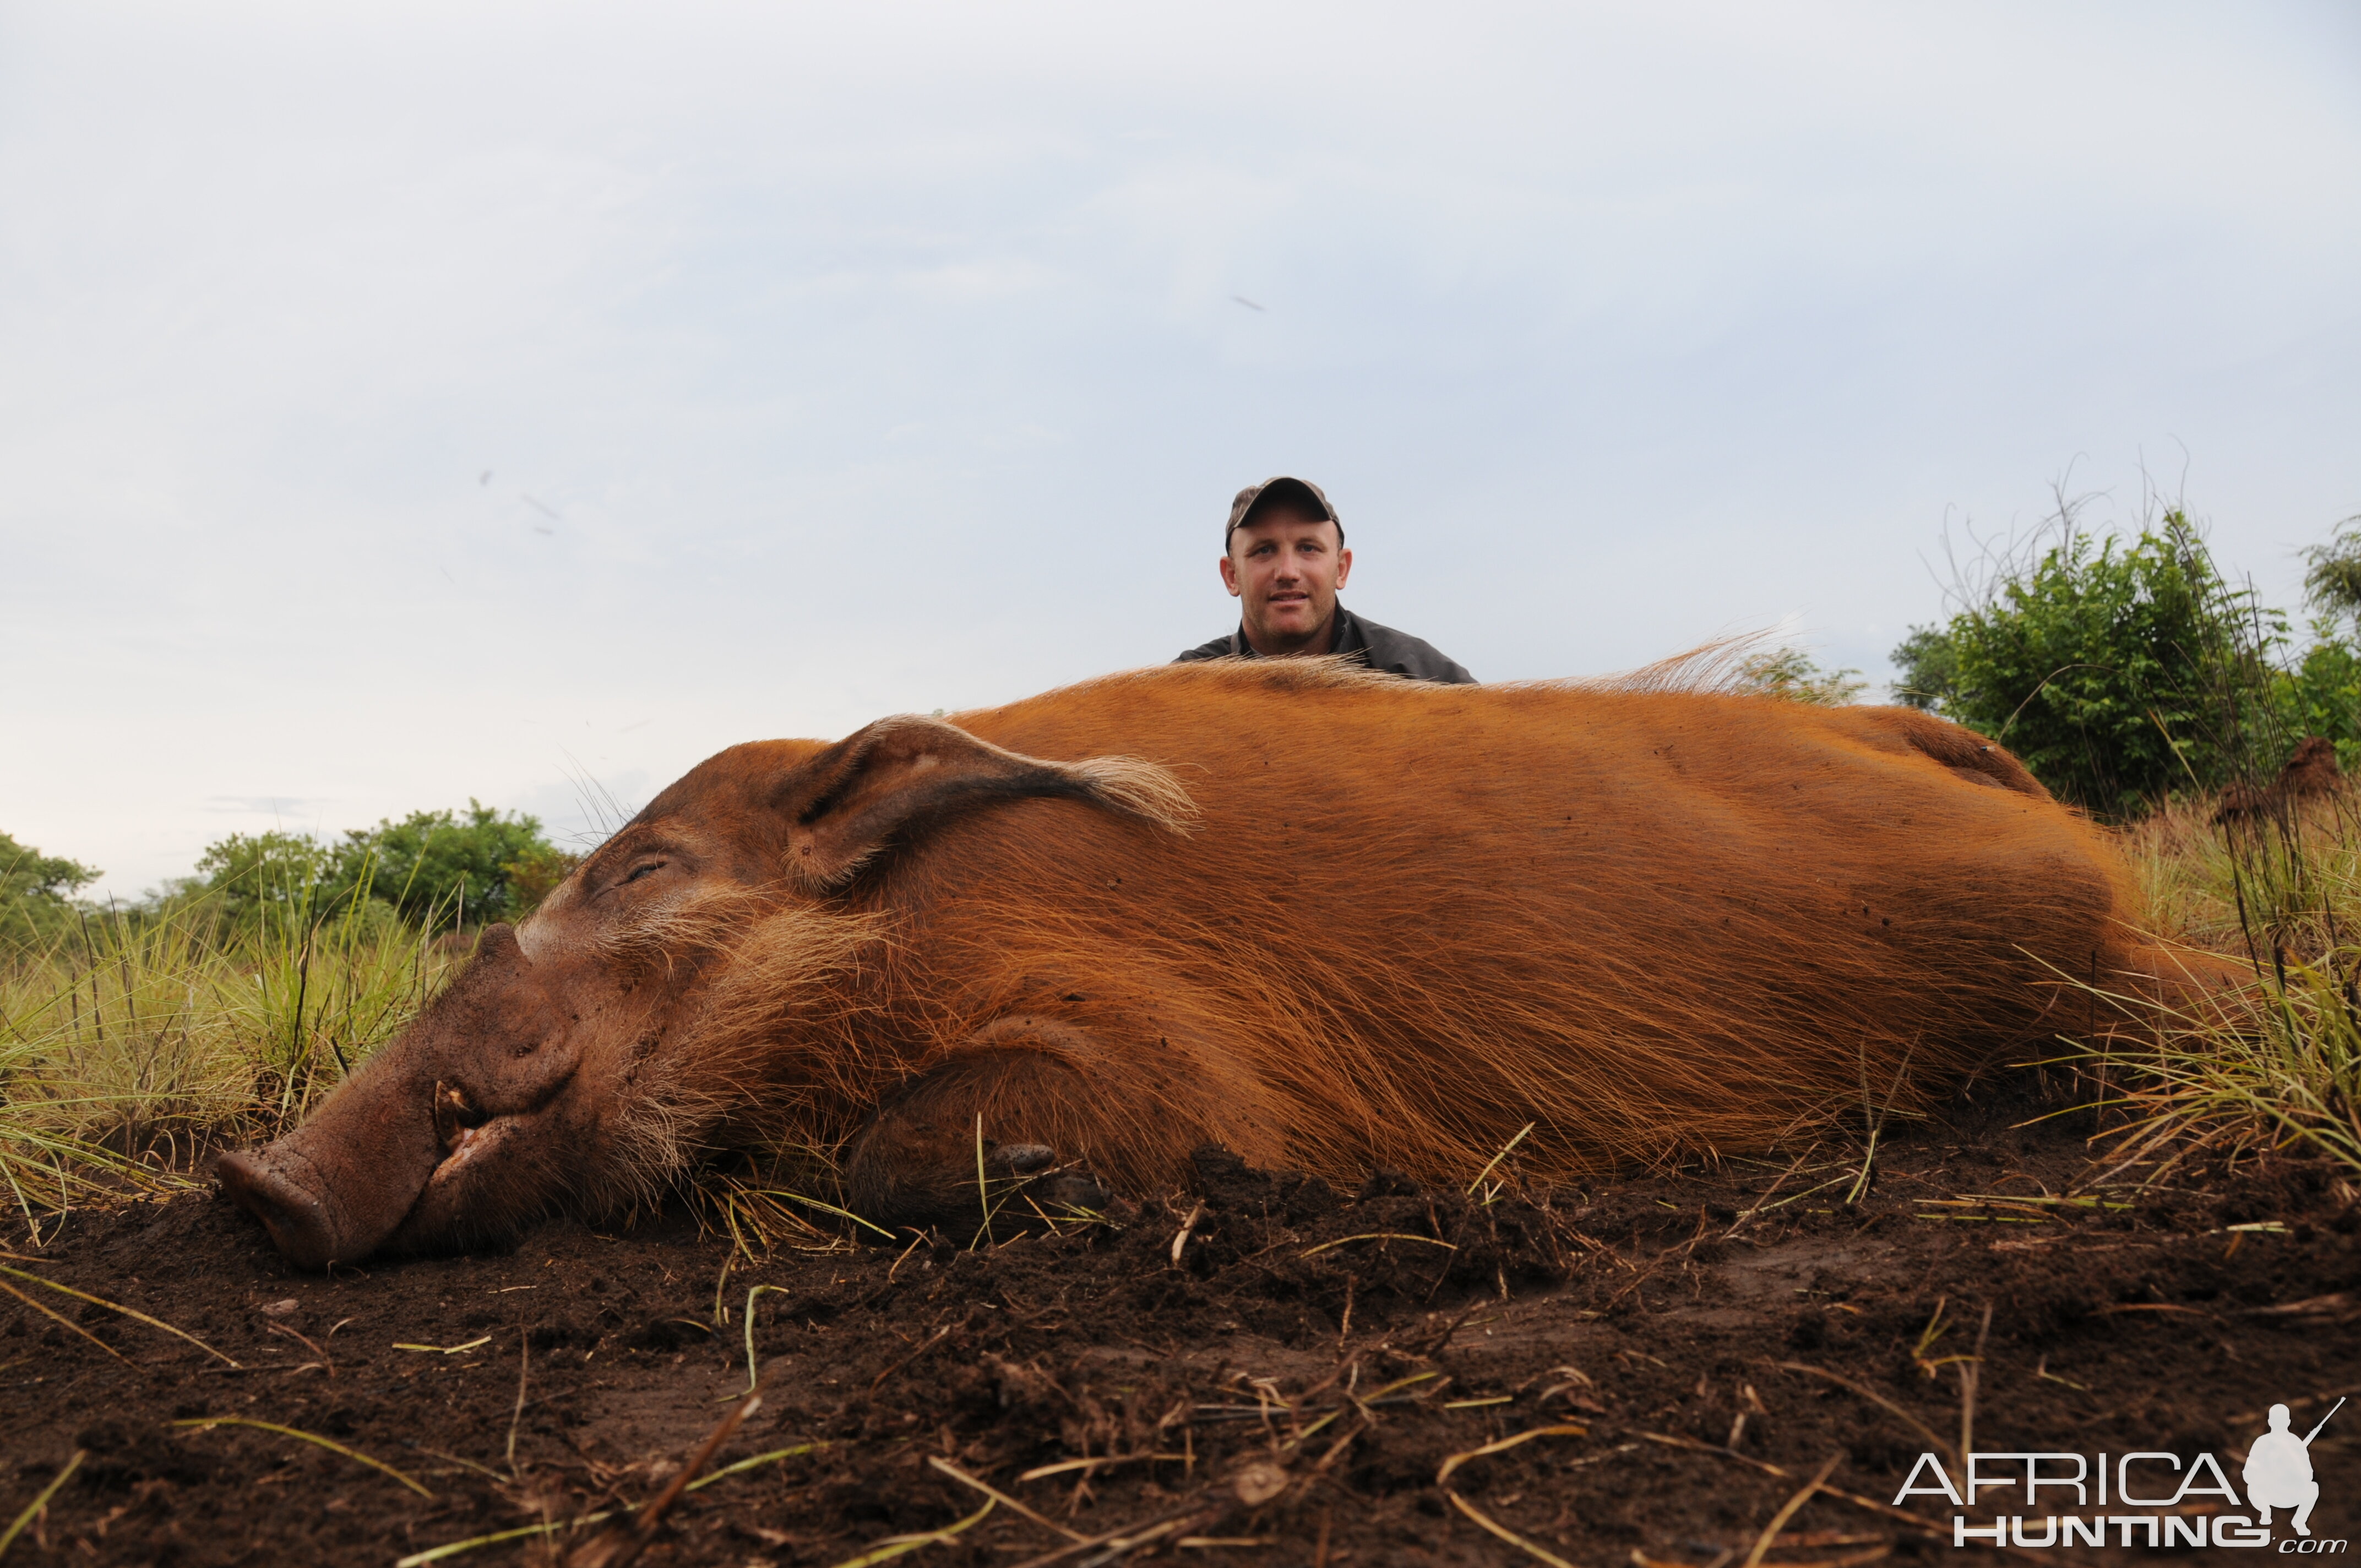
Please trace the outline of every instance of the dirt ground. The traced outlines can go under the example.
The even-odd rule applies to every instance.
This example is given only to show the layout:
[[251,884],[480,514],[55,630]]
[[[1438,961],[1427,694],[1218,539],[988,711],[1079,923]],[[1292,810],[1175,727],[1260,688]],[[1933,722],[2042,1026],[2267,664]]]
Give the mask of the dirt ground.
[[[967,1251],[956,1241],[745,1258],[681,1213],[620,1234],[554,1222],[508,1255],[392,1262],[319,1278],[289,1270],[243,1213],[203,1196],[72,1215],[36,1250],[17,1225],[0,1312],[0,1528],[82,1456],[5,1559],[16,1563],[388,1563],[496,1532],[525,1532],[438,1559],[467,1565],[623,1559],[633,1540],[569,1520],[649,1505],[686,1465],[712,1483],[676,1492],[638,1559],[647,1564],[995,1563],[1306,1563],[1844,1564],[1948,1557],[1954,1524],[2072,1510],[2070,1489],[2027,1508],[2018,1484],[1959,1510],[1930,1488],[1891,1506],[1923,1451],[2214,1453],[2232,1483],[2275,1400],[2303,1431],[2361,1383],[2361,1206],[2327,1165],[2287,1157],[2097,1187],[2078,1117],[2019,1125],[2044,1108],[2039,1085],[2023,1080],[1881,1141],[1868,1190],[1849,1204],[1862,1157],[1851,1145],[1556,1191],[1427,1190],[1380,1173],[1356,1194],[1201,1156],[1199,1192],[1123,1209],[1115,1223]],[[2313,1443],[2319,1541],[2361,1535],[2361,1406],[2346,1406]],[[2158,1552],[2111,1530],[2106,1549],[2012,1549],[2015,1559],[2130,1563]],[[699,1463],[693,1455],[747,1392],[749,1290],[763,1403]],[[200,1337],[210,1350],[26,1277],[97,1295]],[[2170,1550],[2182,1561],[2239,1561],[2233,1547]],[[2191,1497],[2182,1517],[2232,1509],[2218,1497]],[[1828,1463],[1828,1488],[1782,1512]]]

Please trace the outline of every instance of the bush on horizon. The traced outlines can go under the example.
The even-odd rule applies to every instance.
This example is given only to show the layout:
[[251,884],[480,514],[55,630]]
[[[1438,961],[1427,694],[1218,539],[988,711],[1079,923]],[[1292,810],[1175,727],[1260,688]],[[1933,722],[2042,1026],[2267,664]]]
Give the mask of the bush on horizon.
[[2346,626],[2325,615],[2312,623],[2312,642],[2291,665],[2289,618],[2223,576],[2186,513],[2174,509],[2130,539],[2084,531],[2067,504],[2028,551],[1987,558],[1985,580],[1958,592],[1965,606],[1941,624],[1916,627],[1894,652],[1896,699],[1950,718],[2009,748],[2059,798],[2105,817],[2127,820],[2180,795],[2267,780],[2304,736],[2323,735],[2337,742],[2342,761],[2361,763],[2361,656]]
[[346,908],[363,909],[373,904],[432,932],[522,918],[555,887],[577,859],[547,841],[538,819],[528,814],[498,812],[471,798],[467,811],[415,811],[401,820],[383,819],[372,828],[349,829],[334,843],[301,833],[234,834],[211,845],[175,896],[201,894],[216,900],[224,917],[237,925],[280,920],[309,925]]

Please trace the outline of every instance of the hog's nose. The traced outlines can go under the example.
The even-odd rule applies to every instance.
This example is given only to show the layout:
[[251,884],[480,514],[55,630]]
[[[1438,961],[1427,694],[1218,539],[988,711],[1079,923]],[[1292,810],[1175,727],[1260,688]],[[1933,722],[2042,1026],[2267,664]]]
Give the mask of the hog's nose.
[[322,1269],[339,1255],[336,1249],[340,1228],[325,1198],[295,1179],[264,1151],[235,1152],[220,1158],[216,1174],[231,1199],[261,1221],[280,1253],[300,1267]]

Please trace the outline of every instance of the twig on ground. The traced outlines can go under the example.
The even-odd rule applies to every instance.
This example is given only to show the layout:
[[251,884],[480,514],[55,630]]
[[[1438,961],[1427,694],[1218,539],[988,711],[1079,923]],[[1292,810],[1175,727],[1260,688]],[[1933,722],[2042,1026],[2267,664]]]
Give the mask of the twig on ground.
[[[285,1324],[268,1321],[263,1326],[268,1331],[296,1340],[321,1358],[319,1363],[332,1377],[335,1374],[333,1359],[321,1344]],[[299,1367],[289,1370],[302,1370]]]
[[1448,1478],[1455,1470],[1466,1462],[1503,1452],[1537,1438],[1551,1436],[1587,1436],[1587,1428],[1582,1424],[1565,1423],[1531,1429],[1473,1450],[1453,1454],[1445,1459],[1437,1473],[1436,1485],[1447,1488]]
[[873,1392],[882,1386],[889,1377],[908,1366],[950,1334],[965,1328],[971,1319],[963,1315],[958,1323],[941,1325],[932,1335],[907,1354],[881,1372],[872,1384]]
[[[610,1519],[620,1510],[606,1509],[562,1521],[550,1520],[456,1541],[398,1559],[394,1568],[421,1568],[423,1564],[484,1547],[535,1535],[549,1536],[560,1530],[577,1530]],[[689,1482],[684,1491],[694,1491],[761,1464],[814,1451],[827,1445],[816,1442],[771,1451],[740,1461]],[[467,1461],[457,1461],[499,1480],[498,1474]],[[437,1457],[457,1459],[455,1455],[436,1453]]]
[[408,1555],[397,1560],[394,1568],[421,1568],[427,1563],[484,1547],[536,1535],[550,1536],[560,1529],[577,1529],[608,1520],[618,1511],[609,1509],[577,1517],[562,1524],[551,1521],[519,1527],[464,1540]]
[[576,1550],[567,1560],[567,1568],[628,1568],[652,1541],[664,1519],[715,1453],[746,1418],[761,1408],[763,1398],[759,1391],[748,1395],[722,1419],[660,1495],[642,1509],[636,1520],[622,1528],[610,1528]]
[[693,1492],[730,1476],[750,1470],[763,1464],[818,1451],[829,1445],[824,1442],[812,1442],[762,1453],[736,1462],[688,1482],[684,1490]]
[[1170,1259],[1173,1266],[1178,1266],[1187,1242],[1191,1239],[1195,1227],[1205,1212],[1204,1205],[1201,1202],[1194,1205],[1184,1219],[1173,1240],[1170,1250]]

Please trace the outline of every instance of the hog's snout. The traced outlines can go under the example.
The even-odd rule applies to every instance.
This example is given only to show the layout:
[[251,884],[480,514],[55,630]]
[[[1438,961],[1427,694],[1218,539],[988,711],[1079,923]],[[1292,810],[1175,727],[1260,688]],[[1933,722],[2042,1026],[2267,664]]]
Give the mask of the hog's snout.
[[408,1217],[444,1156],[425,1087],[399,1071],[374,1070],[376,1064],[342,1087],[309,1122],[263,1148],[223,1156],[216,1171],[227,1195],[262,1222],[283,1255],[301,1267],[318,1269],[335,1262],[357,1263],[380,1248]]
[[308,1161],[274,1159],[275,1146],[266,1149],[225,1155],[218,1163],[218,1176],[230,1198],[262,1222],[280,1252],[299,1267],[320,1269],[335,1261],[364,1255],[375,1240],[357,1245]]
[[360,1261],[383,1249],[430,1251],[500,1234],[543,1210],[563,1190],[550,1108],[572,1082],[580,1056],[562,1036],[562,1025],[510,927],[495,926],[485,932],[473,964],[412,1026],[336,1091],[308,1121],[264,1148],[225,1156],[216,1168],[226,1195],[261,1221],[284,1257],[306,1269]]

